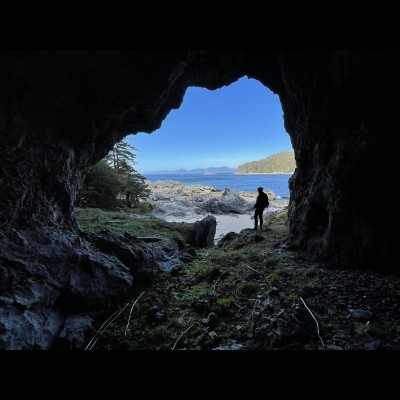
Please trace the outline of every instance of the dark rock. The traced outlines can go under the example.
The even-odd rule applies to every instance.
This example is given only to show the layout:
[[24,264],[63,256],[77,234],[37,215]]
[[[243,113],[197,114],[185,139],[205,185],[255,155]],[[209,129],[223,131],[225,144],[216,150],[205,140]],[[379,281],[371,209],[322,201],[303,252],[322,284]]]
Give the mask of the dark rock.
[[379,340],[372,340],[364,343],[363,345],[366,350],[378,350],[381,346],[381,341]]
[[373,314],[369,311],[361,309],[349,309],[350,313],[349,315],[354,319],[361,322],[366,322],[370,320],[372,318]]
[[148,313],[148,317],[149,321],[159,323],[161,323],[167,320],[167,314],[165,309],[161,307],[157,306],[152,306],[154,307],[151,307]]
[[115,257],[100,252],[85,240],[76,241],[76,235],[66,232],[60,232],[55,228],[33,228],[19,229],[17,237],[24,240],[25,245],[22,249],[14,244],[12,234],[0,237],[0,250],[1,258],[0,265],[6,272],[6,278],[3,282],[0,297],[0,349],[26,349],[37,348],[46,349],[52,346],[55,338],[59,337],[65,348],[82,345],[82,333],[91,328],[91,318],[80,314],[103,309],[108,306],[110,301],[124,298],[133,281],[128,268]]
[[199,206],[205,211],[215,214],[221,214],[228,213],[243,214],[252,210],[253,205],[245,200],[238,194],[226,188],[222,194],[221,198],[213,198],[209,199],[204,203]]
[[217,246],[220,247],[224,247],[226,243],[231,241],[235,239],[239,236],[237,233],[233,232],[228,232],[227,234],[222,237],[219,241]]
[[60,334],[56,338],[53,343],[52,348],[53,349],[61,350],[59,349],[67,350],[80,349],[84,348],[85,340],[85,333],[93,328],[93,317],[87,314],[80,314],[67,317],[64,324]]
[[227,273],[222,273],[220,269],[217,267],[213,267],[209,273],[208,274],[207,281],[211,283],[220,277],[222,278],[221,274],[225,274],[224,275]]
[[339,350],[343,350],[343,348],[339,346],[332,344],[331,345],[327,345],[326,348],[326,350],[335,350],[335,351]]
[[173,241],[152,243],[151,245],[144,243],[138,243],[136,239],[132,239],[122,234],[108,230],[102,230],[94,234],[89,235],[90,240],[104,253],[111,254],[115,256],[129,268],[132,275],[140,281],[145,280],[153,273],[154,269],[158,269],[165,272],[170,272],[173,270],[181,269],[184,265],[181,258],[189,257],[187,251],[181,252],[177,243]]
[[213,247],[214,245],[214,240],[216,229],[216,220],[214,216],[208,216],[200,221],[195,222],[193,226],[192,235],[191,240],[189,241],[191,245],[198,248]]
[[230,232],[223,237],[219,242],[218,247],[223,247],[237,249],[244,247],[247,245],[266,240],[265,239],[262,234],[257,231],[253,231],[255,230],[248,228],[242,230],[239,234],[233,233],[235,232]]
[[199,299],[195,301],[194,301],[191,306],[195,311],[202,314],[209,313],[210,311],[210,305],[209,300],[205,299]]
[[280,296],[279,290],[275,287],[273,287],[269,289],[267,293],[268,296]]
[[209,326],[212,328],[216,326],[218,321],[218,317],[216,313],[212,312],[207,316],[209,317],[202,319],[202,323],[205,325]]
[[246,349],[246,345],[241,344],[237,343],[234,343],[230,345],[221,345],[214,348],[211,350],[229,350],[231,351],[244,350]]

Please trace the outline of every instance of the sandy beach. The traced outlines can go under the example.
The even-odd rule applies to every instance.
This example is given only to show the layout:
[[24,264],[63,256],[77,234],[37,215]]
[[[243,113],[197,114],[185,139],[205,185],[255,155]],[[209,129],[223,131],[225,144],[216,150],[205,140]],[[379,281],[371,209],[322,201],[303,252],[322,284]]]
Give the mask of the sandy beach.
[[[210,213],[208,215],[212,215],[216,218],[217,224],[216,232],[215,237],[215,242],[217,242],[225,235],[230,232],[234,232],[239,233],[242,229],[254,227],[254,219],[252,214],[234,214],[216,215]],[[166,216],[162,218],[169,222],[186,222],[190,223],[198,221],[207,216],[207,215],[203,215],[197,217],[191,218],[171,216]],[[264,211],[264,216],[272,212],[278,211],[282,208],[273,207],[269,207],[267,211]]]

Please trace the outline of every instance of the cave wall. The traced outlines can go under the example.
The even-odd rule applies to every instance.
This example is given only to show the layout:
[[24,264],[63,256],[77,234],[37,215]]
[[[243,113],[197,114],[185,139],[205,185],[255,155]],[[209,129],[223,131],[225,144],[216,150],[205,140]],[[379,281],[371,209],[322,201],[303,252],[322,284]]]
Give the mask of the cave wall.
[[291,135],[296,157],[298,168],[291,180],[290,229],[290,242],[292,246],[306,249],[310,255],[327,261],[334,266],[398,271],[399,265],[396,248],[399,236],[397,232],[399,221],[395,202],[399,176],[399,170],[396,159],[398,129],[397,118],[400,60],[399,53],[387,52],[352,52],[338,51],[315,54],[303,53],[282,54],[279,60],[283,83],[281,99],[285,115],[285,127]]
[[20,227],[34,225],[50,225],[75,230],[76,226],[71,212],[75,196],[87,167],[103,157],[113,144],[128,134],[140,131],[151,132],[158,128],[171,109],[179,107],[187,86],[200,86],[214,89],[231,83],[244,75],[257,79],[280,96],[284,112],[285,126],[291,137],[298,167],[291,180],[290,219],[290,243],[292,247],[306,249],[312,255],[329,260],[340,266],[384,268],[395,253],[398,217],[391,207],[382,210],[379,201],[380,194],[393,198],[398,176],[396,161],[398,69],[400,65],[398,52],[359,52],[337,51],[322,52],[202,51],[11,51],[1,53],[0,84],[0,142],[2,150],[0,157],[0,224]]

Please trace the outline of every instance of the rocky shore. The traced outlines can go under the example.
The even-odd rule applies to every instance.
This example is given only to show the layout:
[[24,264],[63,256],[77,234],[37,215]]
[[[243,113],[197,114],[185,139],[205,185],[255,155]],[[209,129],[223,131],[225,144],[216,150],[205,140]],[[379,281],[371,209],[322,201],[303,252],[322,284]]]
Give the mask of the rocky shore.
[[[201,185],[187,185],[178,181],[164,180],[166,181],[158,180],[153,182],[147,181],[148,185],[151,191],[149,201],[153,207],[151,215],[164,219],[170,222],[194,222],[202,219],[209,215],[215,216],[217,223],[216,240],[231,231],[238,232],[242,229],[252,227],[253,223],[251,220],[254,213],[254,206],[258,192],[254,192],[236,191],[228,189],[222,190],[209,186]],[[283,209],[288,203],[288,201],[277,200],[275,195],[272,191],[266,190],[271,205],[264,212],[265,218]]]

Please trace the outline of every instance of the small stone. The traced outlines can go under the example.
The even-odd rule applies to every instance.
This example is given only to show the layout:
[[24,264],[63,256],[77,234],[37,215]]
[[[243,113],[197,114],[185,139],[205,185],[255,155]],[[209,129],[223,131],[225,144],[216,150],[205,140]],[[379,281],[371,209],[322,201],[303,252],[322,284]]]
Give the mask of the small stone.
[[208,334],[209,338],[213,341],[218,338],[218,334],[214,331],[210,331]]
[[209,301],[206,299],[199,299],[193,302],[191,307],[195,309],[195,311],[199,313],[203,313],[210,312],[210,308]]
[[356,320],[363,322],[366,322],[372,318],[373,314],[369,311],[361,309],[350,309],[350,316]]
[[274,308],[270,301],[268,300],[266,300],[263,302],[263,306],[266,312],[267,311],[272,312]]
[[364,346],[366,350],[378,350],[381,344],[381,341],[379,340],[372,340],[372,341],[364,343]]
[[326,350],[343,350],[343,348],[339,346],[332,344],[327,346],[326,345]]
[[280,294],[279,295],[279,290],[275,287],[273,287],[267,292],[268,296],[279,296]]
[[208,322],[210,326],[215,326],[218,320],[218,317],[216,313],[212,312],[208,315]]
[[163,309],[161,309],[157,311],[154,316],[156,320],[165,320],[166,318],[166,311]]
[[246,346],[241,344],[233,343],[235,344],[227,345],[221,345],[212,349],[213,350],[241,350],[245,349]]
[[148,315],[149,320],[152,321],[157,322],[159,323],[164,321],[167,319],[166,310],[158,306],[154,306],[150,308]]

